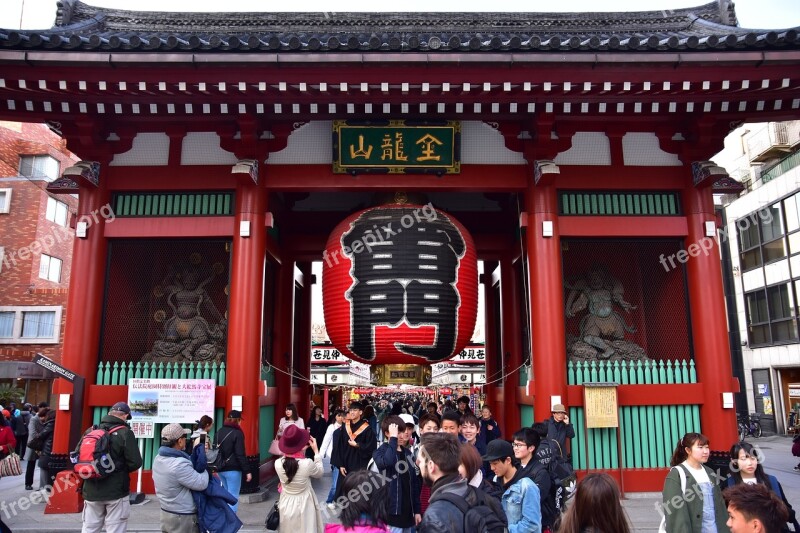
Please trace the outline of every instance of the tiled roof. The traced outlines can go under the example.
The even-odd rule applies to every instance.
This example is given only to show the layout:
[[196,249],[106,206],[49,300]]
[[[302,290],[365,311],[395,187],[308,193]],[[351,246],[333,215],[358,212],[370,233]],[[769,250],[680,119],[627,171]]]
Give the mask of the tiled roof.
[[799,29],[775,30],[739,29],[731,1],[721,0],[692,8],[640,12],[586,13],[184,13],[130,11],[95,7],[76,0],[59,0],[56,26],[48,30],[0,30],[0,49],[81,50],[223,52],[271,51],[276,52],[336,52],[340,51],[449,53],[458,52],[510,51],[515,52],[601,50],[624,51],[677,51],[734,49],[738,50],[800,48]]

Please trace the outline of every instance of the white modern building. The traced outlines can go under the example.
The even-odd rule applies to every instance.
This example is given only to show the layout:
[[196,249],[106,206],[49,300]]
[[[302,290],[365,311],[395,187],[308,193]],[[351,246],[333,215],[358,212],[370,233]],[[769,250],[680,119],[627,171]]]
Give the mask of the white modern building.
[[[736,370],[737,358],[741,358],[742,393],[746,398],[748,411],[761,413],[764,430],[785,432],[789,411],[800,412],[800,340],[798,336],[798,299],[800,295],[800,121],[789,122],[749,124],[739,128],[728,136],[724,150],[713,159],[717,164],[726,168],[730,176],[741,181],[746,187],[739,197],[722,197],[724,226],[721,230],[722,250],[730,253],[730,265],[723,256],[723,269],[731,284],[735,308],[736,324],[729,324],[732,335],[732,353]],[[729,301],[729,318],[734,315]]]

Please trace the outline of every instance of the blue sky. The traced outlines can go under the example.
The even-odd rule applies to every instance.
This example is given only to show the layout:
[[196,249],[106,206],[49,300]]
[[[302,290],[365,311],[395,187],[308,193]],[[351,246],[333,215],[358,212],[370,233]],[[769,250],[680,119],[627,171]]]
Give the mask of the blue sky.
[[[600,6],[596,0],[562,0],[555,4],[539,0],[493,0],[490,4],[483,0],[439,0],[435,3],[428,0],[406,0],[393,5],[391,9],[406,11],[486,11],[488,7],[496,11],[553,11],[554,7],[560,11],[625,11],[671,9],[703,5],[705,0],[652,0],[645,2],[638,0],[604,0]],[[298,2],[265,2],[261,0],[227,0],[223,3],[216,0],[136,0],[89,0],[85,3],[99,6],[143,10],[159,10],[167,6],[174,11],[216,11],[221,9],[236,11],[375,11],[377,2],[373,0],[302,0]],[[740,0],[734,3],[740,26],[750,28],[783,28],[800,26],[800,0]],[[43,28],[50,27],[55,18],[56,0],[2,0],[3,7],[0,11],[0,28],[19,28],[21,19],[23,28]]]

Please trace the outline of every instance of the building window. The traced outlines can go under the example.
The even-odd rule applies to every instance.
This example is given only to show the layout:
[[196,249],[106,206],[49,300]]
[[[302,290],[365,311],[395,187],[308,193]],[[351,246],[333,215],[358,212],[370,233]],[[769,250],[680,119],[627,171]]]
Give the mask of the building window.
[[0,306],[0,344],[57,344],[59,340],[59,335],[62,312],[61,306],[30,306],[26,307]]
[[28,339],[52,338],[55,326],[54,322],[55,316],[55,312],[51,311],[23,311],[22,316],[22,337]]
[[12,189],[8,188],[0,188],[0,214],[10,212],[10,207],[11,201]]
[[0,246],[0,272],[1,274],[3,269],[4,263],[4,247]]
[[54,158],[48,155],[30,155],[26,156],[20,156],[20,161],[19,172],[21,176],[36,179],[45,179],[48,181],[52,181],[58,178],[59,168],[59,162]]
[[55,223],[63,227],[67,227],[68,219],[68,205],[51,197],[48,197],[46,212],[46,219]]
[[13,335],[13,327],[14,323],[15,313],[10,311],[6,311],[4,312],[0,312],[0,338],[11,338]]
[[41,254],[39,277],[53,282],[60,283],[62,260],[45,254]]
[[793,342],[798,342],[797,314],[792,287],[788,284],[781,284],[745,294],[747,313],[749,342],[751,346]]
[[[736,224],[739,241],[740,262],[742,271],[748,271],[768,263],[782,259],[787,256],[787,248],[785,227],[792,227],[792,220],[797,218],[797,206],[778,202],[757,212],[737,220]],[[786,206],[787,222],[784,226],[782,205]],[[794,236],[795,246],[800,246],[800,242]]]

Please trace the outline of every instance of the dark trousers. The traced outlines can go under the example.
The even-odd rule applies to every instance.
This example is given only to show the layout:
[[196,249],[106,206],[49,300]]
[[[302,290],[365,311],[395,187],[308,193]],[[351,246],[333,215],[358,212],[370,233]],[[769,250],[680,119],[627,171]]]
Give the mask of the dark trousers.
[[33,481],[34,473],[36,466],[36,462],[38,458],[38,455],[33,455],[31,459],[27,461],[27,465],[25,473],[25,486],[33,486]]
[[20,458],[24,457],[27,448],[28,434],[24,434],[26,435],[16,436],[16,452],[20,457]]

